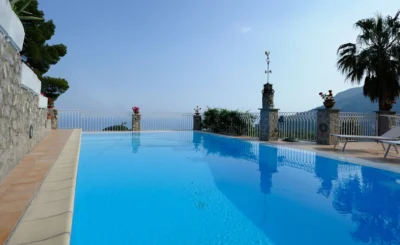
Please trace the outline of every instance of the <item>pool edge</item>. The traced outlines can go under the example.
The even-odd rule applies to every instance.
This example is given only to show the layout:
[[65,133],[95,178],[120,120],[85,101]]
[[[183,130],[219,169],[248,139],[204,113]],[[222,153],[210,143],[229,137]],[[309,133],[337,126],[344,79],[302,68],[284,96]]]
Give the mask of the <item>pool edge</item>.
[[82,130],[80,129],[74,129],[72,133],[58,157],[44,179],[40,187],[34,196],[23,214],[6,244],[11,245],[25,244],[40,245],[50,244],[65,245],[69,245],[71,233],[75,194],[76,181],[78,168]]

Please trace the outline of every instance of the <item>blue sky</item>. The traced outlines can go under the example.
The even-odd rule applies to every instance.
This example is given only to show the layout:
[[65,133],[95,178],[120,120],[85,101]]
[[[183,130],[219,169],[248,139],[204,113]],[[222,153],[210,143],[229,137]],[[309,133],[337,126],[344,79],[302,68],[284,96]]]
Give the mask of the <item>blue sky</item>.
[[273,1],[261,0],[122,0],[118,1],[90,0],[39,0],[39,6],[56,25],[56,34],[49,43],[64,43],[68,48],[68,53],[48,74],[52,76],[67,78],[71,88],[55,102],[58,109],[79,109],[109,111],[130,111],[132,106],[139,106],[141,111],[192,112],[195,105],[256,111],[261,105],[261,89],[267,78],[264,72],[266,65],[264,51],[271,51],[271,80],[275,89],[275,106],[283,111],[301,111],[310,109],[323,104],[318,92],[332,90],[336,93],[352,87],[336,69],[336,51],[340,44],[354,42],[357,34],[353,24],[360,19],[374,16],[377,12],[393,15],[400,7],[398,0],[375,1],[369,0],[302,1],[294,0]]

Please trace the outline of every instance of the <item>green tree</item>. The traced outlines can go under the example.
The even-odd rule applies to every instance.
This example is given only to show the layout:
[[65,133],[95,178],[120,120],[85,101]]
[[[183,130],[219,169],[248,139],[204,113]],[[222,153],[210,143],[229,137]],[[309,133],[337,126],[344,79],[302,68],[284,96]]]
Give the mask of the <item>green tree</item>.
[[337,62],[338,69],[346,76],[346,80],[350,80],[350,82],[359,84],[364,80],[363,92],[365,96],[370,98],[372,102],[379,101],[379,110],[387,110],[387,101],[392,100],[399,97],[400,88],[399,84],[400,66],[399,58],[400,50],[400,30],[399,11],[394,17],[388,16],[385,18],[379,14],[374,18],[360,20],[354,25],[361,31],[357,38],[356,43],[348,43],[341,45],[338,49],[339,60]]
[[43,18],[39,18],[34,16],[30,12],[26,11],[26,8],[30,5],[31,1],[32,0],[10,0],[10,4],[12,9],[21,21],[24,20],[43,20]]
[[63,44],[48,45],[47,41],[51,39],[55,32],[56,27],[52,20],[44,20],[44,12],[38,9],[38,0],[26,0],[16,3],[19,4],[29,3],[24,7],[24,11],[29,14],[38,18],[39,19],[21,19],[25,30],[25,37],[24,46],[21,54],[27,58],[27,62],[31,66],[42,82],[42,92],[54,101],[62,94],[67,91],[69,87],[68,83],[65,79],[46,76],[43,75],[47,73],[51,66],[57,64],[61,58],[65,56],[67,52],[67,47]]
[[256,116],[248,112],[241,112],[237,110],[231,110],[215,108],[208,108],[204,113],[204,119],[202,123],[202,128],[216,133],[225,133],[239,135],[243,135],[251,133],[254,133],[255,129],[253,125],[256,119]]

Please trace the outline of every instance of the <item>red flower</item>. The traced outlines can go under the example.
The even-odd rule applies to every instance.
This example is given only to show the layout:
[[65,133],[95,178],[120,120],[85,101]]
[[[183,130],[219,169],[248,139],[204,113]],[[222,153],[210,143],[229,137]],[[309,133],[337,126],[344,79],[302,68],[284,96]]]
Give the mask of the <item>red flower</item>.
[[332,90],[328,90],[329,93],[332,93]]
[[134,106],[136,107],[132,107],[133,112],[136,114],[140,113],[139,112],[139,109],[141,108]]

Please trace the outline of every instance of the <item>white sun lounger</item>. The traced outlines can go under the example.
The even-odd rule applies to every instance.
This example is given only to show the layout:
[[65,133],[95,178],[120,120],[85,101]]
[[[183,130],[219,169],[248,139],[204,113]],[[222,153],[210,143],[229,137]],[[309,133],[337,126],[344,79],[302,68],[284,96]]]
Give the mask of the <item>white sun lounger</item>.
[[400,141],[392,141],[386,140],[382,140],[379,142],[388,144],[388,148],[387,146],[384,156],[384,158],[386,158],[392,145],[395,147],[397,154],[398,152],[396,145],[400,145]]
[[[339,143],[340,139],[344,139],[345,141],[342,151],[344,151],[347,144],[350,139],[367,140],[379,142],[381,143],[384,150],[386,150],[384,145],[381,141],[385,140],[388,141],[397,141],[400,137],[400,126],[397,126],[393,127],[381,136],[369,136],[351,135],[331,134],[331,136],[336,137],[334,148],[336,148]],[[397,147],[395,146],[396,151],[397,151]]]

